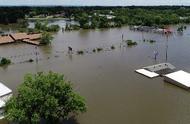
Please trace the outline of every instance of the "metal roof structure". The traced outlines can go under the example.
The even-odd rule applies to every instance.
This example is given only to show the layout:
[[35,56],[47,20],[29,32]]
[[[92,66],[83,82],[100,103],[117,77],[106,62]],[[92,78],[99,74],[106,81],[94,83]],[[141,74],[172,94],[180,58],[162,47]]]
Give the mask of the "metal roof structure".
[[152,78],[159,76],[160,75],[154,72],[148,71],[150,70],[143,69],[139,69],[137,70],[136,71],[136,72],[141,74],[147,77]]
[[12,93],[12,90],[10,89],[2,83],[0,81],[0,97],[3,97],[4,96]]
[[187,88],[186,89],[190,88],[190,73],[186,72],[182,70],[180,70],[166,75],[164,76],[164,80],[168,82],[183,88]]

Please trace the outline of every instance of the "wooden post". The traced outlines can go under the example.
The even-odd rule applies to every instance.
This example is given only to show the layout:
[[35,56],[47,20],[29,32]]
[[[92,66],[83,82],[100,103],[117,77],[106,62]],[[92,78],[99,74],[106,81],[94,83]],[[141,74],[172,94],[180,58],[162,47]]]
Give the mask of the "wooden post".
[[36,59],[36,63],[38,63],[38,57],[37,46],[35,46],[35,53]]
[[166,34],[166,59],[165,57],[167,63],[168,55],[168,31]]

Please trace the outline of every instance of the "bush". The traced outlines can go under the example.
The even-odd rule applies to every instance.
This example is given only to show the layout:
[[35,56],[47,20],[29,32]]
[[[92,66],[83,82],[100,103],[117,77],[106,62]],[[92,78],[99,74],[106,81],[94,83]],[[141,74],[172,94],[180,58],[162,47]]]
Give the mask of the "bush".
[[157,41],[153,40],[149,40],[150,43],[155,43]]
[[50,25],[49,28],[48,26],[46,31],[51,32],[58,32],[60,28],[59,25]]
[[128,46],[132,46],[137,45],[137,42],[135,42],[131,40],[127,40],[127,44]]
[[115,48],[115,46],[112,45],[111,48],[113,51]]
[[86,111],[86,106],[84,98],[79,95],[73,88],[71,83],[65,79],[64,75],[63,75],[56,73],[50,72],[46,74],[47,73],[40,72],[42,73],[32,74],[27,74],[24,78],[24,79],[23,83],[19,86],[18,90],[18,94],[12,97],[11,98],[6,104],[5,111],[5,117],[8,121],[13,122],[17,124],[40,124],[40,123],[42,119],[46,121],[50,124],[57,124],[57,123],[61,118],[66,119],[67,119],[80,113]]
[[84,51],[80,50],[76,52],[78,53],[76,54],[83,55],[84,53]]
[[98,53],[99,52],[103,50],[103,48],[97,48]]
[[51,34],[47,32],[43,32],[42,35],[40,42],[42,44],[46,45],[51,43],[51,41],[53,38]]
[[33,59],[29,59],[28,62],[33,62],[34,60]]
[[11,64],[11,60],[8,59],[3,57],[0,62],[0,64],[1,66]]

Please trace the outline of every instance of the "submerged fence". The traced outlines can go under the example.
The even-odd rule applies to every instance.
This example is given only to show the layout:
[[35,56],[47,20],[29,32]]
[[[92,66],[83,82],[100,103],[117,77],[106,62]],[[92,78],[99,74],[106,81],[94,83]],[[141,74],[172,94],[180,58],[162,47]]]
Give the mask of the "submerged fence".
[[112,51],[119,48],[120,49],[127,47],[128,47],[127,43],[123,41],[124,42],[118,43],[117,43],[110,45],[106,45],[92,48],[88,48],[80,50],[73,49],[72,51],[67,50],[59,51],[55,51],[49,54],[45,55],[43,55],[36,47],[33,52],[28,52],[21,54],[10,55],[6,56],[1,56],[0,54],[0,60],[2,57],[10,59],[12,62],[12,64],[20,64],[30,62],[36,62],[40,61],[47,60],[54,58],[54,59],[62,57],[62,55],[80,55],[93,54],[101,52],[105,52]]

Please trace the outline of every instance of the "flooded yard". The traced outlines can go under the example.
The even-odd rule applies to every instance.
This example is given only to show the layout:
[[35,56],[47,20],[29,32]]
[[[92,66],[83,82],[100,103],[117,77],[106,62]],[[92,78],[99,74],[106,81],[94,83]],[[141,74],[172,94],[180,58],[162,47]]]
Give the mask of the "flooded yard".
[[[134,72],[134,70],[145,66],[167,61],[165,60],[166,47],[166,36],[161,34],[136,32],[130,31],[128,27],[121,27],[123,28],[118,28],[98,30],[85,30],[65,32],[60,31],[55,35],[51,46],[41,46],[36,49],[35,46],[21,43],[17,44],[5,45],[0,46],[0,57],[8,57],[15,63],[7,67],[0,68],[0,80],[3,82],[16,93],[16,88],[23,81],[23,76],[27,73],[35,73],[41,71],[53,71],[62,73],[73,83],[76,90],[77,91],[86,98],[88,108],[86,113],[80,115],[77,118],[78,123],[83,124],[114,124],[118,123],[129,124],[185,124],[190,123],[190,92],[173,85],[164,82],[162,77],[151,79],[147,78]],[[187,26],[187,30],[181,35],[176,32],[169,36],[168,41],[168,61],[179,69],[182,69],[190,73],[190,26]],[[130,39],[136,41],[139,45],[128,48],[122,40],[122,33],[125,40]],[[31,58],[36,59],[35,51],[39,53],[38,57],[38,62],[28,63],[24,63],[22,62]],[[74,49],[74,54],[70,55],[67,52],[69,45]],[[153,51],[158,51],[159,55],[156,61],[153,59]],[[143,38],[157,40],[153,43],[143,42]],[[103,48],[103,51],[93,53],[92,50],[99,47]],[[77,55],[76,50],[83,50],[85,51],[84,55]],[[115,46],[115,50],[110,50],[111,45]],[[176,31],[176,26],[171,27]],[[64,25],[62,21],[59,25]]]

